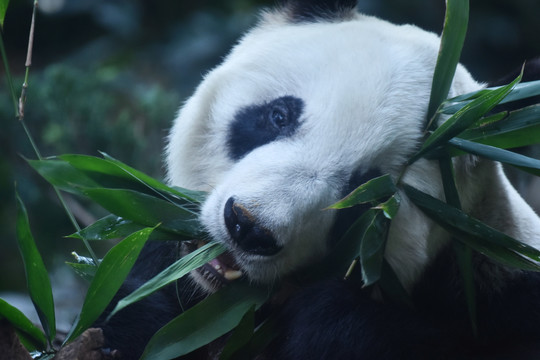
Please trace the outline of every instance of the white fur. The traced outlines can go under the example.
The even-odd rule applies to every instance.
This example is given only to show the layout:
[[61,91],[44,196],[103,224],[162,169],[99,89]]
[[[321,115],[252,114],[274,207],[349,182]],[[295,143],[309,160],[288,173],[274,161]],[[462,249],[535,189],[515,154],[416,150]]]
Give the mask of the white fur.
[[[403,169],[405,160],[417,149],[422,133],[439,44],[438,36],[409,25],[397,26],[369,16],[359,15],[342,22],[290,24],[278,13],[270,13],[236,45],[220,66],[210,72],[181,110],[171,131],[167,153],[168,176],[171,184],[211,192],[202,210],[202,221],[215,240],[225,243],[249,277],[257,282],[270,282],[300,266],[320,258],[326,252],[326,239],[336,212],[321,210],[339,199],[341,189],[354,169],[377,167],[396,178]],[[523,241],[537,245],[540,238],[540,221],[507,181],[498,164],[464,157],[456,160],[458,183],[465,209],[489,224]],[[227,129],[237,111],[245,106],[261,104],[285,95],[290,95],[303,99],[305,106],[298,132],[291,138],[278,140],[260,147],[236,162],[228,158],[226,144]],[[406,287],[411,286],[428,261],[448,239],[448,235],[430,221],[402,195],[403,203],[391,227],[386,255]],[[283,250],[271,258],[242,253],[231,241],[223,220],[224,203],[233,195],[262,225],[273,233]],[[437,163],[420,160],[407,170],[403,181],[440,198],[444,198]],[[476,90],[482,87],[459,65],[451,91],[452,96]]]

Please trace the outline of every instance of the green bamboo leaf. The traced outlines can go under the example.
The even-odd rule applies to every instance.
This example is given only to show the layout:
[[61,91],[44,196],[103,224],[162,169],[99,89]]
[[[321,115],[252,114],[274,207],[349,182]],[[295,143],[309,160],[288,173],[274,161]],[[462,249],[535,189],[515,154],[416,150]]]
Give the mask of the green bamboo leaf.
[[4,24],[5,14],[6,14],[9,3],[9,0],[0,0],[0,27],[3,28]]
[[448,0],[446,6],[445,22],[441,38],[441,43],[437,63],[435,68],[429,105],[428,108],[428,120],[434,116],[439,105],[447,98],[449,91],[461,53],[467,30],[469,15],[469,0]]
[[25,267],[27,283],[29,293],[44,330],[49,341],[52,342],[56,333],[54,303],[50,281],[47,271],[37,248],[31,232],[26,209],[18,194],[16,194],[17,208],[17,238],[20,251]]
[[400,198],[398,194],[396,193],[385,202],[381,203],[374,207],[372,208],[375,209],[382,210],[386,218],[391,219],[393,219],[396,215],[399,209],[400,203]]
[[360,186],[340,201],[328,207],[328,209],[342,209],[365,203],[374,201],[392,196],[396,192],[396,188],[390,176],[388,174],[372,179]]
[[241,349],[249,343],[254,334],[255,322],[255,306],[252,306],[246,313],[241,320],[232,333],[224,347],[220,355],[219,360],[226,360],[233,359],[238,360],[238,357],[235,356],[235,353]]
[[82,278],[90,283],[93,279],[97,270],[96,266],[88,264],[74,263],[70,262],[66,262],[66,264],[72,268],[77,275],[78,275]]
[[59,156],[58,158],[65,161],[78,170],[90,178],[96,181],[101,187],[110,188],[121,188],[134,190],[156,196],[177,204],[192,206],[201,202],[204,197],[204,193],[186,190],[184,194],[164,184],[139,171],[134,169],[104,153],[101,154],[107,158],[103,159],[91,156],[67,154]]
[[495,90],[490,91],[472,101],[457,112],[434,131],[424,143],[418,153],[413,156],[409,162],[412,163],[430,151],[444,144],[451,139],[461,133],[477,121],[499,103],[521,79],[521,75],[508,85]]
[[126,278],[153,229],[151,228],[146,228],[127,237],[111,249],[105,256],[99,266],[86,294],[82,309],[64,343],[70,342],[78,336],[86,329],[95,322],[110,302]]
[[[536,96],[540,95],[540,80],[518,83],[514,88],[499,104],[503,104]],[[471,101],[486,93],[486,92],[500,88],[501,87],[493,87],[465,94],[446,100],[439,111],[441,114],[453,114]]]
[[152,188],[174,196],[178,199],[187,199],[194,203],[202,203],[206,197],[206,192],[198,191],[177,187],[170,187],[139,171],[127,165],[105,153],[101,152],[105,159],[113,164],[122,170],[132,178],[143,183]]
[[327,257],[320,262],[316,263],[304,270],[295,273],[295,279],[300,283],[304,283],[315,280],[328,275],[333,274],[343,276],[349,267],[352,261],[358,257],[360,252],[360,246],[362,238],[366,232],[367,227],[372,223],[376,215],[382,211],[374,209],[369,209],[362,214],[349,228],[341,238],[337,242]]
[[[111,214],[104,217],[78,232],[77,232],[66,237],[95,241],[108,240],[112,239],[123,238],[145,227],[145,226],[123,218]],[[177,240],[179,236],[156,229],[152,233],[149,240]]]
[[411,200],[417,206],[428,216],[434,221],[451,233],[458,240],[478,251],[504,264],[530,270],[540,271],[540,267],[536,262],[540,261],[540,251],[534,248],[492,228],[478,220],[473,218],[461,211],[433,197],[405,184],[404,191]]
[[184,239],[200,238],[202,235],[197,213],[191,211],[167,201],[159,198],[132,190],[118,189],[91,188],[81,189],[82,194],[91,199],[107,210],[116,215],[143,225],[153,227],[160,223],[160,230],[173,233]]
[[256,287],[240,282],[234,282],[208,297],[170,322],[159,330],[152,338],[146,347],[141,359],[163,360],[168,359],[173,359],[179,356],[187,354],[200,347],[216,339],[236,327],[246,312],[254,306],[258,308],[265,302],[270,294],[269,289]]
[[463,151],[497,161],[514,166],[522,170],[538,176],[540,176],[540,160],[539,160],[498,148],[469,141],[458,138],[454,138],[449,141],[449,144],[454,147]]
[[184,276],[193,270],[205,264],[225,252],[226,248],[222,244],[216,243],[210,243],[183,257],[171,265],[130,294],[119,301],[113,311],[109,314],[109,319],[119,311],[127,306],[144,298],[154,292]]
[[380,280],[387,235],[389,226],[390,223],[382,211],[378,211],[367,228],[360,242],[360,260],[364,285],[365,286],[369,286]]
[[51,158],[52,159],[38,160],[32,160],[26,159],[30,166],[34,169],[51,184],[64,191],[81,196],[81,188],[101,187],[98,183],[91,179],[83,173],[74,168],[68,163],[64,161]]
[[251,360],[257,358],[257,355],[261,354],[264,349],[273,341],[278,334],[278,329],[279,318],[276,313],[272,313],[269,317],[264,320],[261,325],[257,327],[247,343],[237,350],[230,354],[229,359],[240,360]]
[[19,310],[0,298],[0,319],[5,319],[27,338],[36,349],[45,350],[46,348],[47,340],[41,330],[36,326]]
[[181,193],[182,189],[169,187],[118,161],[111,158],[105,159],[83,155],[63,155],[42,160],[26,160],[34,169],[49,182],[60,189],[80,196],[83,189],[92,188],[104,188],[132,190],[165,200],[194,213],[198,211],[200,202],[204,197],[204,193],[195,191],[185,190]]
[[519,110],[513,111],[498,120],[485,124],[483,124],[479,127],[466,130],[460,136],[460,138],[504,149],[532,145],[538,143],[540,138],[540,105],[534,105]]

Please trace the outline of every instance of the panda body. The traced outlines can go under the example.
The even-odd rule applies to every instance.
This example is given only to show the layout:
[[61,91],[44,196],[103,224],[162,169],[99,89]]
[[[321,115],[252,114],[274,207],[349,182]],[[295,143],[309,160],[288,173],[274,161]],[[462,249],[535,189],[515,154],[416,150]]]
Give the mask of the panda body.
[[[171,131],[166,152],[169,183],[210,192],[202,208],[201,219],[212,238],[228,247],[228,256],[214,261],[224,271],[240,271],[249,281],[270,285],[323,258],[335,242],[336,231],[346,231],[341,212],[324,209],[376,174],[388,173],[396,180],[405,168],[406,160],[417,150],[423,135],[433,73],[439,49],[440,38],[411,25],[399,26],[355,12],[355,1],[290,1],[278,10],[264,13],[258,25],[244,36],[219,66],[207,74],[191,98],[183,105]],[[280,335],[262,359],[532,359],[540,355],[540,278],[536,274],[504,268],[477,254],[474,260],[480,338],[474,337],[449,234],[432,222],[403,195],[399,211],[390,227],[385,257],[414,301],[414,310],[383,301],[374,293],[363,290],[359,283],[330,278],[300,290],[281,308]],[[540,220],[509,183],[498,163],[465,155],[454,160],[458,188],[464,210],[485,223],[532,246],[540,247]],[[422,159],[407,168],[401,181],[440,199],[445,199],[437,162]],[[183,280],[188,306],[216,288],[221,281],[193,272],[194,284]],[[449,96],[455,96],[483,88],[459,64]],[[178,314],[176,294],[171,293],[158,301],[148,300],[141,306],[151,321],[152,313],[169,306],[169,319]],[[114,320],[102,326],[113,348],[123,346],[106,333],[114,327]],[[126,358],[136,357],[142,349],[124,348]],[[149,260],[143,255],[135,267],[144,268]],[[118,315],[122,322],[131,315]]]

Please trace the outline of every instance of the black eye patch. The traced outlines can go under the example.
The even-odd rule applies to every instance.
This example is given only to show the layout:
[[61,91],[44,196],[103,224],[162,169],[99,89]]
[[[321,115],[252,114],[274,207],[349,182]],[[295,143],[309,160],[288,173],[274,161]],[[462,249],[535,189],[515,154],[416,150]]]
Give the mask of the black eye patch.
[[237,112],[234,119],[229,128],[227,142],[230,157],[236,161],[258,147],[264,145],[281,138],[292,136],[300,125],[299,119],[304,107],[304,103],[301,99],[291,96],[285,96],[276,99],[264,104],[246,107]]

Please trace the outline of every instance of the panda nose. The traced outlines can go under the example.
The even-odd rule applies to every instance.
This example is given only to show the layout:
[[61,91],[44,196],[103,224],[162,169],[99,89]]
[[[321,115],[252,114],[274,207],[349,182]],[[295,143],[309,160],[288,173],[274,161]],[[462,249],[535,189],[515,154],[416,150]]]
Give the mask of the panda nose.
[[226,226],[233,241],[243,250],[252,254],[267,256],[273,255],[280,251],[282,247],[277,244],[270,231],[258,225],[253,216],[247,209],[240,204],[236,203],[234,198],[230,197],[226,202],[224,210],[224,217]]

